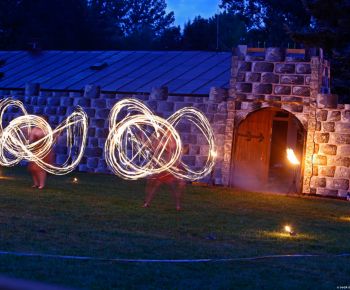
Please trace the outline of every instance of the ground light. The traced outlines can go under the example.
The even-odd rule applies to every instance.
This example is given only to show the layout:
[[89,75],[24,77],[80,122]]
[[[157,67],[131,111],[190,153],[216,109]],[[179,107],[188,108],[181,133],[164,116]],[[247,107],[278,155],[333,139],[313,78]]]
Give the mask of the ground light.
[[0,176],[0,180],[12,180],[16,179],[16,178],[8,176]]
[[79,181],[77,177],[74,177],[72,181],[72,183],[77,184]]
[[5,176],[3,173],[3,168],[0,167],[0,179],[3,180],[11,180],[15,178],[13,177]]
[[285,224],[284,229],[287,233],[289,233],[290,236],[296,236],[296,232],[294,231],[293,230],[291,226],[290,225],[286,225]]
[[339,217],[340,220],[346,222],[350,222],[350,216],[343,216]]

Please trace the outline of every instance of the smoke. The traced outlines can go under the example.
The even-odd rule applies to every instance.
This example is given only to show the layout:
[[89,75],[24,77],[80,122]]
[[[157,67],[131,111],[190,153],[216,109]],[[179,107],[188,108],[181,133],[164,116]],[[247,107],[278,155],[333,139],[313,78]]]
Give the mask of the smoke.
[[[286,168],[281,165],[279,166],[275,166],[268,171],[268,174],[262,174],[260,170],[256,166],[252,165],[250,166],[241,166],[233,176],[232,182],[234,187],[242,189],[248,191],[260,192],[279,193],[297,193],[298,189],[296,187],[293,183],[294,174],[294,170],[290,168]],[[296,184],[298,185],[300,176],[298,173],[296,176]]]

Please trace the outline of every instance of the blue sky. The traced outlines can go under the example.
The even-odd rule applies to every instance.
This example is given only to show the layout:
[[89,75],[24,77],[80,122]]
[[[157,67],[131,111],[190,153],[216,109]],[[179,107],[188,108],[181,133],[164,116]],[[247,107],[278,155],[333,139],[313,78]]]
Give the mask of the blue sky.
[[209,17],[214,15],[218,10],[218,5],[220,0],[166,0],[167,6],[168,11],[174,11],[175,15],[175,25],[179,25],[183,28],[185,22],[189,20],[193,20],[194,17],[200,15],[205,18],[209,18]]

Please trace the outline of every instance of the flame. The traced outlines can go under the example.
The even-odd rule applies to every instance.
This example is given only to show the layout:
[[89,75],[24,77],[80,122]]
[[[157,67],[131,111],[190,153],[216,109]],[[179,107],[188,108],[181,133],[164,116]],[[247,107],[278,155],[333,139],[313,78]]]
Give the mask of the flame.
[[287,225],[284,227],[284,228],[286,232],[290,233],[291,232],[292,232],[291,226]]
[[297,158],[293,150],[294,149],[288,148],[287,149],[287,157],[290,162],[294,165],[299,165],[300,163],[300,162]]

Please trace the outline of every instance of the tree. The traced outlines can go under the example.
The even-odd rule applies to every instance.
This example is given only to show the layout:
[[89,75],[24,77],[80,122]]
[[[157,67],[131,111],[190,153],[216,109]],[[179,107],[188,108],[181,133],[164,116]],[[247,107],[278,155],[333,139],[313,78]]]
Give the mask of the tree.
[[321,0],[304,0],[305,11],[309,14],[312,19],[312,25],[305,27],[301,33],[290,28],[291,35],[295,40],[303,42],[308,46],[315,46],[324,48],[327,53],[330,54],[341,51],[350,46],[350,0],[339,0],[335,1]]
[[0,49],[9,49],[13,48],[13,44],[16,40],[16,30],[20,24],[20,20],[17,16],[17,11],[21,1],[7,0],[1,0],[0,3]]
[[88,22],[88,26],[91,32],[90,39],[90,44],[89,48],[98,49],[103,49],[120,48],[124,34],[121,27],[122,25],[123,17],[127,14],[128,8],[127,1],[123,0],[87,0],[88,17],[87,22]]
[[78,49],[84,47],[88,38],[88,33],[86,25],[86,11],[85,0],[53,0],[49,1],[43,0],[20,0],[16,1],[1,1],[1,17],[0,26],[2,45],[8,48],[26,49],[31,42],[38,42],[44,49]]
[[140,24],[139,26],[134,28],[128,35],[124,36],[121,46],[122,49],[131,50],[151,50],[153,47],[153,43],[155,39],[156,38],[155,33],[151,26],[147,25],[142,25]]
[[175,20],[173,12],[167,13],[165,0],[129,0],[127,6],[128,4],[128,10],[124,17],[123,16],[122,27],[125,35],[130,35],[136,31],[140,31],[146,27],[154,32],[154,34],[159,36],[165,29],[169,28],[174,21]]
[[231,14],[226,12],[221,13],[215,17],[211,18],[211,22],[216,25],[218,25],[218,50],[226,50],[231,51],[233,47],[235,47],[245,41],[247,37],[247,31],[245,23],[236,15]]
[[246,25],[248,32],[248,41],[264,41],[270,46],[278,46],[287,45],[291,40],[285,27],[287,26],[296,31],[310,24],[310,17],[305,10],[301,9],[303,0],[286,0],[282,1],[278,0],[246,0],[242,1],[234,0],[222,0],[220,6],[222,8],[227,12],[240,17]]
[[119,49],[123,48],[134,49],[151,48],[154,40],[162,36],[174,21],[174,12],[167,13],[165,0],[43,0],[0,0],[0,48],[19,49],[26,49],[31,42],[38,42],[43,49]]
[[230,50],[242,42],[246,36],[246,29],[242,20],[237,16],[231,13],[224,12],[208,19],[197,16],[192,22],[190,21],[185,24],[183,35],[183,48],[191,50]]
[[182,48],[182,37],[181,30],[180,26],[173,26],[175,27],[170,27],[164,30],[159,37],[156,38],[153,44],[153,48],[159,50],[181,50]]
[[332,85],[332,91],[340,95],[343,101],[350,102],[350,17],[350,0],[338,0],[334,1],[324,0],[304,0],[305,11],[312,17],[312,25],[305,27],[302,32],[290,30],[291,37],[296,41],[301,42],[308,47],[319,47],[323,48],[328,58],[330,59],[333,78]]
[[95,35],[100,35],[99,43],[105,43],[106,46],[122,49],[151,49],[155,40],[162,36],[174,21],[174,12],[167,13],[165,0],[91,0],[87,2],[90,13],[90,25],[96,23],[95,30],[101,33],[95,33]]
[[190,21],[187,22],[184,27],[183,38],[183,48],[189,50],[215,50],[216,46],[216,26],[211,25],[210,21],[201,17],[202,16],[196,16],[192,22]]

